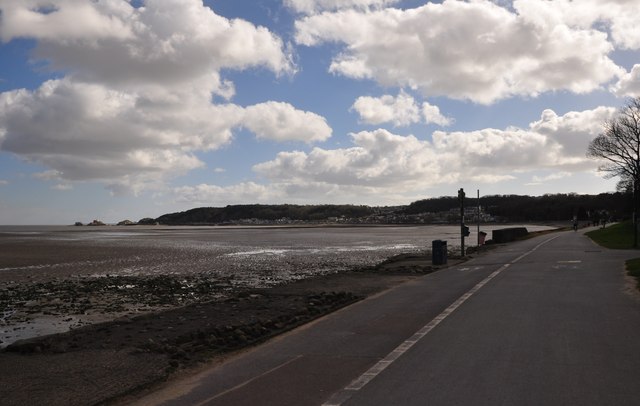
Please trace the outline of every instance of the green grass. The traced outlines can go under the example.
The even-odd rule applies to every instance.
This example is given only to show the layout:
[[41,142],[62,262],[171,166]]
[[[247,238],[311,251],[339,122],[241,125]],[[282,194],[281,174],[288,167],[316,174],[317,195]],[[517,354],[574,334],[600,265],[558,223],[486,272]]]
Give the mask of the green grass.
[[[631,222],[617,223],[605,229],[599,229],[586,233],[593,241],[602,246],[613,249],[626,249],[633,248],[633,226]],[[637,258],[626,261],[625,265],[628,275],[636,278],[636,286],[640,291],[640,258]]]
[[637,258],[626,261],[626,268],[628,275],[629,275],[636,278],[637,284],[637,288],[640,289],[640,258]]
[[591,231],[585,234],[598,244],[604,247],[612,249],[628,249],[633,248],[633,226],[631,222],[625,222],[612,225],[606,228]]

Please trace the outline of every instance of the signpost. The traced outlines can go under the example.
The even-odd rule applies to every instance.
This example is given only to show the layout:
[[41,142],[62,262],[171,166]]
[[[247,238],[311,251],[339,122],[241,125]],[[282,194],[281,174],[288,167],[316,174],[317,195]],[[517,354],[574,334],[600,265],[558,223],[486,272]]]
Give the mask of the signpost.
[[481,209],[480,202],[480,197],[479,188],[477,191],[477,240],[478,250],[481,245],[480,224],[480,213]]
[[460,214],[461,236],[461,256],[464,257],[465,255],[465,249],[464,238],[470,234],[469,227],[465,226],[465,220],[464,203],[465,193],[463,189],[464,188],[460,188],[458,192],[458,197],[460,204]]

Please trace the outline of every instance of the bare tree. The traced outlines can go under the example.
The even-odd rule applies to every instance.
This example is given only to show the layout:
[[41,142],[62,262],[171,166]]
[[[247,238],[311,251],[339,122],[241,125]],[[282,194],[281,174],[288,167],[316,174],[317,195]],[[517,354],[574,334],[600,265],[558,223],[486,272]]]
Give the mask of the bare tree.
[[633,206],[634,248],[638,246],[638,223],[637,214],[640,180],[640,97],[629,100],[623,108],[621,108],[616,116],[604,124],[604,132],[592,140],[587,150],[587,157],[598,159],[602,162],[598,169],[605,173],[605,178],[620,177],[620,183],[632,186],[634,202]]
[[622,176],[616,185],[616,191],[625,194],[632,195],[633,193],[633,186],[634,184],[633,179],[625,175],[626,176]]

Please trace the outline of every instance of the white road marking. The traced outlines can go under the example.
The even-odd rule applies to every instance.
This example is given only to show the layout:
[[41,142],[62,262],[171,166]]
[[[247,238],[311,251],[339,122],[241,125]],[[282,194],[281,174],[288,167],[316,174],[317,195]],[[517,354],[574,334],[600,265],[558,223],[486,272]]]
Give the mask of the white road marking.
[[457,270],[464,272],[469,271],[474,271],[479,270],[484,268],[484,266],[475,266],[471,267],[462,267]]
[[276,371],[301,358],[302,356],[301,354],[290,359],[259,375],[241,383],[233,387],[223,391],[208,398],[194,405],[195,406],[203,406],[212,401],[218,398],[236,390],[245,386],[263,377]]
[[418,342],[465,302],[474,294],[499,274],[511,265],[516,263],[532,253],[545,244],[559,237],[555,236],[539,244],[510,262],[503,265],[484,279],[463,295],[441,313],[437,316],[408,339],[403,342],[390,353],[353,381],[343,389],[334,394],[329,400],[325,402],[322,406],[340,406],[377,376],[402,355]]

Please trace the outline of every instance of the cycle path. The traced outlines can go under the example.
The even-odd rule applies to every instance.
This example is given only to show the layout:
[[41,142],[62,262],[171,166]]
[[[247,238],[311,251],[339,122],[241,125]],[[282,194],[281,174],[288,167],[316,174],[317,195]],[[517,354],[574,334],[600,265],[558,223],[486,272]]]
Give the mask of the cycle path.
[[[611,398],[624,404],[624,386],[630,380],[612,373],[612,366],[605,367],[602,358],[608,358],[626,367],[619,369],[634,379],[640,376],[640,359],[629,345],[640,340],[640,327],[640,302],[625,291],[624,260],[638,255],[638,251],[614,251],[597,247],[581,233],[560,232],[502,246],[468,261],[406,283],[357,303],[243,353],[187,379],[176,381],[134,403],[140,405],[303,405],[474,404],[527,404],[520,401],[525,398],[548,402],[531,404],[561,404],[568,399],[574,401],[579,387],[592,384],[596,377],[606,375],[604,387],[583,392],[590,395],[587,400],[607,401]],[[571,372],[567,365],[585,370],[585,362],[592,367],[593,373],[580,375],[581,379],[566,392],[567,382],[558,377]],[[533,389],[544,390],[546,397],[539,398],[531,395]],[[615,391],[616,396],[593,395]],[[622,349],[614,350],[620,339],[624,344]]]

